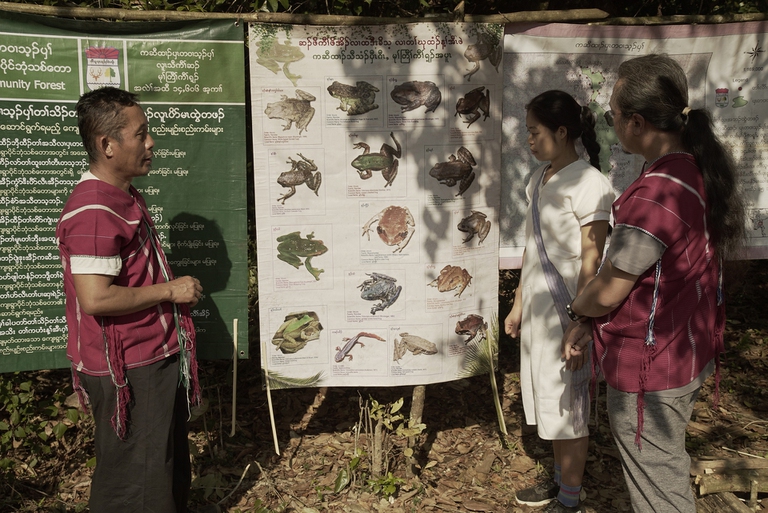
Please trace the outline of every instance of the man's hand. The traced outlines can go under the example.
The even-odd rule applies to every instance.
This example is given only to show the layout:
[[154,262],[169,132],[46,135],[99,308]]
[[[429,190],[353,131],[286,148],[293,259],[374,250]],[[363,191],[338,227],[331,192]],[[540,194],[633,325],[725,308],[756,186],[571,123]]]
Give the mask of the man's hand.
[[517,293],[511,310],[504,322],[504,329],[506,334],[514,338],[519,337],[522,318],[522,299]]
[[169,283],[171,294],[171,302],[179,304],[187,304],[191,307],[194,307],[199,301],[202,295],[202,287],[198,279],[190,276],[185,276],[173,280]]
[[591,322],[582,322],[572,321],[564,334],[561,345],[561,357],[566,360],[566,369],[573,371],[579,370],[587,361],[589,354],[588,348],[592,338],[592,327]]

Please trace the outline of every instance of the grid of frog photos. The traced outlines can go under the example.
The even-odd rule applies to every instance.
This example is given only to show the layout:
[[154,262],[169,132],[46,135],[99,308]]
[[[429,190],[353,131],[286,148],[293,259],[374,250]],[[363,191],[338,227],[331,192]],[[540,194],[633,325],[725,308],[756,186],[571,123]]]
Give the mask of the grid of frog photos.
[[497,323],[500,171],[502,25],[458,23],[360,27],[292,27],[288,30],[254,24],[250,27],[255,196],[262,365],[271,387],[322,386],[380,386],[435,383],[465,377],[478,361],[495,353],[490,332]]

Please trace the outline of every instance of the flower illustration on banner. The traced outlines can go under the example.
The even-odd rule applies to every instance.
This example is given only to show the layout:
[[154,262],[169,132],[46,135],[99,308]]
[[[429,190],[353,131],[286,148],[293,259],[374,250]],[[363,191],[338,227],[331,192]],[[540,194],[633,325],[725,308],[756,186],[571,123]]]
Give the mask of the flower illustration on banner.
[[92,46],[85,50],[87,63],[86,80],[89,87],[92,90],[107,86],[120,87],[119,58],[119,50],[113,47],[98,47]]

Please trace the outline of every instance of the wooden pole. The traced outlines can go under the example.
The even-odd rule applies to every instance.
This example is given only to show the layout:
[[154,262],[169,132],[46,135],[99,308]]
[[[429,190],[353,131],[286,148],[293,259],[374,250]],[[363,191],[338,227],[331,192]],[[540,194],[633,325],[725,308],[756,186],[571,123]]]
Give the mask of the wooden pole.
[[233,367],[232,390],[232,405],[231,430],[229,436],[234,437],[236,430],[236,406],[237,402],[236,398],[237,392],[237,375],[238,353],[238,320],[236,317],[233,321]]
[[768,14],[764,13],[753,13],[749,14],[706,15],[682,15],[647,17],[624,17],[608,18],[590,23],[597,25],[663,25],[686,24],[717,24],[737,22],[761,21],[768,19]]
[[428,22],[445,22],[460,21],[476,23],[535,23],[589,21],[600,20],[608,17],[608,13],[598,9],[584,9],[549,11],[526,11],[506,14],[484,15],[465,15],[459,12],[460,20],[453,12],[424,18],[388,18],[284,13],[244,12],[229,13],[152,10],[151,11],[128,9],[50,6],[0,2],[0,10],[10,12],[70,18],[116,20],[129,21],[187,21],[221,19],[228,19],[253,22],[305,25],[328,25],[339,26],[401,24]]
[[727,492],[744,492],[749,493],[755,490],[760,493],[764,493],[768,492],[768,474],[764,470],[754,469],[752,470],[741,470],[726,474],[715,474],[702,476],[697,478],[699,489],[699,494],[703,496],[714,493]]
[[135,21],[186,21],[220,19],[228,19],[254,22],[291,24],[348,26],[353,25],[372,25],[462,21],[476,23],[558,23],[579,22],[600,25],[661,25],[684,24],[714,24],[768,20],[768,13],[712,15],[682,15],[647,17],[619,17],[609,18],[609,14],[599,9],[584,9],[541,11],[526,11],[485,15],[465,15],[463,9],[457,8],[454,12],[422,18],[390,18],[258,12],[237,12],[233,13],[122,9],[106,8],[52,6],[0,2],[0,11],[71,18]]
[[692,458],[690,473],[693,476],[699,475],[722,474],[741,470],[764,469],[768,469],[768,460],[761,458],[753,459],[731,458],[711,460],[696,458]]
[[[426,385],[418,385],[413,387],[412,398],[412,402],[410,412],[410,426],[414,426],[422,423],[425,400]],[[406,471],[407,477],[414,477],[416,473],[415,459],[412,454],[406,466]],[[408,448],[409,446],[412,450],[416,444],[416,435],[408,438]]]

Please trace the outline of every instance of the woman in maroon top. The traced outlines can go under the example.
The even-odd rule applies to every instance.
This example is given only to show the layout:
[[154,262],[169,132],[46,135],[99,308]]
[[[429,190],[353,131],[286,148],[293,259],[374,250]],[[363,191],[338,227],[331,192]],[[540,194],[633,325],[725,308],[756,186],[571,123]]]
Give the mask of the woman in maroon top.
[[688,475],[690,460],[685,450],[685,431],[701,384],[716,368],[725,320],[721,281],[723,261],[739,249],[744,236],[744,207],[738,195],[734,162],[714,132],[709,111],[689,108],[686,76],[679,65],[666,55],[650,55],[622,62],[610,102],[609,118],[625,151],[645,157],[644,171],[613,204],[614,228],[606,258],[598,274],[567,308],[573,320],[563,339],[563,357],[580,364],[586,344],[594,338],[595,360],[608,385],[608,411],[635,513],[696,511]]

